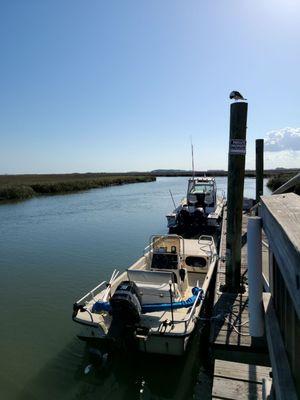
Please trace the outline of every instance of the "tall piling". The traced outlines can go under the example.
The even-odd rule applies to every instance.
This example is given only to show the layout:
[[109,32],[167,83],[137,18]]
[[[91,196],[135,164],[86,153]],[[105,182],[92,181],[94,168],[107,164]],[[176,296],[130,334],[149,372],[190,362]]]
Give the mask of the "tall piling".
[[240,292],[241,247],[242,212],[243,210],[243,198],[245,167],[246,143],[247,114],[248,106],[247,102],[235,102],[231,104],[230,115],[230,135],[229,144],[228,167],[227,209],[227,227],[226,250],[226,290],[229,292]]
[[262,139],[257,139],[256,142],[256,202],[258,203],[260,198],[263,194],[263,184],[264,164],[264,140]]

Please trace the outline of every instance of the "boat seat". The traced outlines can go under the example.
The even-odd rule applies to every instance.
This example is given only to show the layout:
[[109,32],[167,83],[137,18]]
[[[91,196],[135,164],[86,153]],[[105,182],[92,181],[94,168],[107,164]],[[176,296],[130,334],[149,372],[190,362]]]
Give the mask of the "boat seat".
[[169,284],[170,279],[173,283],[174,279],[174,275],[172,271],[152,271],[137,269],[127,269],[127,274],[130,281],[147,283],[158,284],[166,283]]
[[[150,271],[140,270],[132,270],[128,269],[127,272],[128,278],[130,281],[134,281],[139,290],[139,293],[141,297],[142,304],[165,303],[170,301],[170,287],[169,283],[170,281],[174,282],[174,276],[173,272]],[[177,283],[173,283],[171,288],[172,290],[173,301],[178,301],[180,298],[180,294]]]

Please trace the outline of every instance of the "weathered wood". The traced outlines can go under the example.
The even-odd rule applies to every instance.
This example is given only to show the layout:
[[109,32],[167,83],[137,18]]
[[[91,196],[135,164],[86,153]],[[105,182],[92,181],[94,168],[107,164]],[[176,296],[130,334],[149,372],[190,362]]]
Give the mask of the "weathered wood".
[[[234,293],[222,292],[222,288],[225,284],[226,270],[225,260],[226,248],[226,224],[227,208],[225,207],[223,213],[223,221],[220,241],[219,258],[216,279],[214,305],[211,322],[210,339],[212,346],[214,355],[218,358],[230,361],[238,361],[243,360],[244,362],[255,363],[259,362],[266,366],[269,361],[266,353],[267,347],[264,338],[252,339],[249,333],[248,295],[247,286],[247,243],[242,247],[241,260],[241,274],[242,280],[245,284],[245,293]],[[244,214],[242,222],[242,233],[246,233],[248,216]]]
[[[241,275],[246,291],[243,293],[234,293],[222,292],[222,288],[225,284],[226,268],[225,264],[226,244],[226,224],[227,208],[225,207],[223,213],[223,219],[220,244],[218,268],[217,270],[215,291],[214,304],[211,323],[210,338],[214,356],[223,360],[239,362],[242,360],[251,364],[269,365],[269,361],[267,351],[267,346],[264,338],[258,338],[252,339],[249,333],[248,293],[247,288],[247,243],[242,247],[241,260]],[[242,222],[242,233],[244,234],[247,228],[248,216],[244,214]]]
[[294,315],[294,346],[293,350],[294,354],[294,363],[292,367],[294,372],[294,378],[297,392],[299,397],[300,397],[300,338],[300,321],[298,317],[297,319],[295,313]]
[[220,378],[216,377],[214,380],[212,395],[212,399],[217,399],[240,400],[258,400],[262,399],[262,384],[252,383],[253,382],[235,381],[231,381],[225,378]]
[[273,376],[273,381],[277,400],[295,400],[298,398],[296,392],[294,382],[292,376],[290,367],[281,334],[280,329],[272,302],[270,293],[263,293],[263,300],[265,315],[265,323],[268,346],[271,361]]
[[269,241],[270,248],[276,260],[294,305],[298,318],[300,318],[300,232],[300,196],[293,193],[289,193],[284,195],[261,196],[261,204],[260,213],[263,219],[263,227]]
[[212,396],[213,399],[232,399],[230,400],[239,399],[262,399],[262,384],[263,380],[270,380],[270,373],[271,369],[267,367],[258,366],[250,364],[244,364],[219,360],[216,360],[215,363]]
[[248,382],[261,383],[264,378],[270,378],[271,368],[269,367],[260,366],[248,364],[232,362],[219,360],[215,360],[214,376],[225,378],[240,380]]
[[227,201],[228,206],[227,213],[227,230],[226,253],[226,284],[228,292],[239,292],[240,288],[241,244],[241,229],[242,219],[243,197],[244,184],[245,164],[245,154],[241,151],[235,151],[233,148],[234,143],[245,143],[246,139],[247,115],[248,104],[244,102],[236,102],[231,104],[230,121],[230,138],[228,164],[228,178]]
[[[225,259],[226,249],[227,217],[227,208],[225,207],[223,213],[223,220],[220,244],[219,258],[216,281],[213,316],[211,328],[210,342],[220,351],[229,347],[237,351],[244,351],[248,352],[251,348],[252,344],[251,337],[249,333],[248,293],[240,294],[234,293],[222,292],[222,288],[225,284],[226,274],[226,266]],[[247,279],[247,245],[242,247],[241,262],[241,275],[243,279]],[[246,232],[247,226],[247,218],[244,214],[242,224],[242,233]],[[228,359],[231,359],[232,352],[228,351]],[[227,322],[234,324],[235,329]]]
[[263,194],[263,182],[264,162],[264,140],[262,139],[257,139],[256,142],[256,202],[259,202],[260,196],[264,195]]

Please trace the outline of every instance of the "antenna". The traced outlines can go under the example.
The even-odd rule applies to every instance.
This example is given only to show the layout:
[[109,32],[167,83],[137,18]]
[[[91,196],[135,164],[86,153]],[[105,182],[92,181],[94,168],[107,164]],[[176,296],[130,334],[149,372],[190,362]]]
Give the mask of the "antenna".
[[170,189],[169,190],[173,203],[174,207],[175,210],[176,208],[176,204],[174,200],[173,195]]
[[194,161],[194,156],[193,147],[192,136],[191,139],[191,146],[192,162],[192,174],[193,180],[195,180],[195,176]]

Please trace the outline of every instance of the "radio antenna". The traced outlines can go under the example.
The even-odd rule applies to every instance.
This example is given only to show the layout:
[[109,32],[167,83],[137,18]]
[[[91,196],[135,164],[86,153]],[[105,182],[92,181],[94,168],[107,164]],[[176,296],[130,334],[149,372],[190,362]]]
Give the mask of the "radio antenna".
[[171,197],[174,207],[175,210],[176,208],[176,204],[173,197],[172,191],[169,189],[169,190]]
[[195,179],[195,175],[194,160],[194,154],[193,147],[192,136],[191,139],[191,146],[192,162],[192,175],[194,181]]

